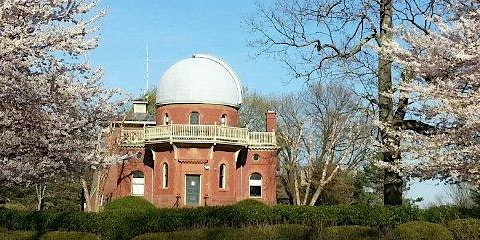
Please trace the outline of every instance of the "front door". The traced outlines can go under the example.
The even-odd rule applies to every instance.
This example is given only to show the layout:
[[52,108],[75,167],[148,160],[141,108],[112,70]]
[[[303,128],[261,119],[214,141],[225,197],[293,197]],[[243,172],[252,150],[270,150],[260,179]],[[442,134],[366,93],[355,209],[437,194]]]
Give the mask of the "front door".
[[200,175],[186,175],[186,205],[188,205],[195,206],[200,204]]

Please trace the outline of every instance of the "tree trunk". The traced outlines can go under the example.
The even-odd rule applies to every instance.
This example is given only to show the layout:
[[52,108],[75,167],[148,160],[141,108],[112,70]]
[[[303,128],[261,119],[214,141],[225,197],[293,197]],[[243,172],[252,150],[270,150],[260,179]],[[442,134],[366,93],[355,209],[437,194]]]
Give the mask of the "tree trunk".
[[[381,160],[390,163],[400,158],[400,154],[394,154],[398,140],[395,137],[390,135],[388,130],[392,127],[393,121],[393,105],[392,96],[393,92],[392,77],[392,61],[379,54],[378,79],[379,120],[382,125],[380,139],[383,144],[383,149],[381,153]],[[387,169],[384,176],[384,205],[402,205],[402,188],[403,184],[402,179],[399,174]],[[392,27],[393,0],[380,0],[380,35],[378,41],[380,47],[384,46],[393,40],[392,35],[389,31]]]
[[46,187],[46,185],[44,184],[35,184],[37,199],[37,211],[42,211],[43,209],[43,203]]
[[90,192],[88,188],[87,182],[82,178],[81,181],[84,194],[85,202],[85,206],[84,211],[87,212],[91,212],[92,210]]
[[300,194],[300,188],[299,184],[300,185],[298,181],[297,171],[295,171],[294,176],[294,183],[295,199],[295,205],[301,205]]
[[321,182],[320,184],[313,195],[309,205],[313,207],[316,203],[321,193],[327,184],[331,181],[338,171],[340,167],[341,166],[337,165],[327,179],[323,178],[322,177]]

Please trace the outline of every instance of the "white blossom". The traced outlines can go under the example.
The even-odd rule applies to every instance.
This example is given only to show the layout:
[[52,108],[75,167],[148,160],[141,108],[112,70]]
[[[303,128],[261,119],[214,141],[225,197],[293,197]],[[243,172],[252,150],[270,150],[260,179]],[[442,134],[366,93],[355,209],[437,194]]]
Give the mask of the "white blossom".
[[96,3],[78,0],[2,0],[0,5],[0,186],[22,182],[42,181],[53,175],[74,174],[101,162],[103,139],[99,137],[117,112],[118,105],[113,100],[119,90],[107,90],[101,87],[102,71],[84,61],[85,54],[97,46],[97,39],[95,35],[97,21],[105,12],[91,13],[96,7]]

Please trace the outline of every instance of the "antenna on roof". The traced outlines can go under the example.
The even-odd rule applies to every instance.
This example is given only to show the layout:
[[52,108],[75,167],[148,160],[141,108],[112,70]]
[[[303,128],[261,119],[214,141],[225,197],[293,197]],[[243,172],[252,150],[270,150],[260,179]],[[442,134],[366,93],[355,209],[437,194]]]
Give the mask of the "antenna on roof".
[[146,77],[145,75],[146,79],[146,83],[145,98],[149,89],[149,51],[148,42],[146,45]]

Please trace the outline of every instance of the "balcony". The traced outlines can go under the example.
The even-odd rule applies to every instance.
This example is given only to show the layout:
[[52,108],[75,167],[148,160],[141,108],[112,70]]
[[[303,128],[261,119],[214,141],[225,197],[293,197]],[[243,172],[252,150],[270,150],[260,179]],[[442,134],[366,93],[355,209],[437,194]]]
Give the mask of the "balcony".
[[122,138],[122,146],[129,147],[140,147],[146,144],[165,143],[206,143],[217,144],[236,145],[248,147],[276,148],[276,140],[274,132],[250,132],[245,128],[228,127],[216,125],[194,125],[172,124],[170,125],[162,125],[149,127],[145,127],[142,129],[123,129],[121,134]]

